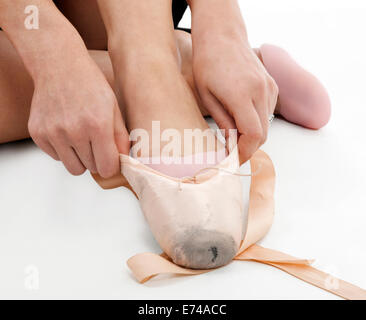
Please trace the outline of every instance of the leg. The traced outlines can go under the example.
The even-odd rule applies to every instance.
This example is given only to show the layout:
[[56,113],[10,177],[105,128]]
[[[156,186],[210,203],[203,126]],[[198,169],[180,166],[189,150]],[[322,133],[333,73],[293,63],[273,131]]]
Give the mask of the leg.
[[[239,192],[241,184],[237,185],[229,184],[228,189],[222,184],[212,187],[209,183],[204,185],[205,191],[200,193],[199,189],[188,196],[185,192],[179,193],[179,186],[174,183],[169,188],[170,195],[162,182],[156,184],[147,182],[141,179],[140,173],[131,174],[127,172],[127,176],[132,186],[142,181],[144,191],[140,198],[145,215],[154,234],[164,250],[168,253],[175,263],[192,268],[212,268],[224,265],[231,261],[237,251],[242,236],[241,227],[244,223],[244,216],[240,207],[225,212],[214,205],[210,206],[216,192],[224,188],[234,193]],[[202,132],[209,129],[200,111],[193,95],[181,72],[177,61],[173,63],[166,63],[162,65],[139,65],[141,69],[151,68],[152,72],[135,74],[129,79],[134,85],[129,87],[122,84],[122,90],[127,90],[128,95],[125,112],[125,119],[129,130],[142,129],[148,132],[148,136],[152,137],[152,121],[160,120],[160,130],[174,129],[183,135],[185,129],[198,129]],[[182,194],[192,203],[186,213],[181,206],[168,208],[170,201],[178,200],[182,202]],[[221,147],[211,132],[212,139],[208,139],[203,151],[214,151]],[[150,210],[144,201],[150,203],[149,196],[145,199],[146,194],[153,194],[154,202],[159,209]],[[158,151],[162,155],[165,146],[162,141]],[[186,149],[181,149],[181,156],[187,156]],[[164,236],[159,232],[164,224]],[[151,157],[150,147],[149,154],[143,154],[143,157]],[[166,172],[164,167],[155,170]],[[177,171],[169,175],[178,176]],[[164,195],[169,197],[164,203]],[[180,170],[176,166],[173,170]],[[139,191],[141,185],[135,189]],[[191,172],[191,176],[196,172]]]
[[33,93],[33,85],[32,80],[25,68],[20,58],[11,44],[5,36],[4,32],[0,31],[0,117],[0,143],[3,143],[28,138],[29,136],[27,125],[29,114],[31,101]]
[[331,103],[327,91],[316,77],[304,69],[294,61],[286,51],[279,47],[273,45],[263,44],[257,52],[267,70],[275,80],[279,88],[279,103],[277,107],[277,112],[287,120],[296,124],[312,129],[319,129],[327,124],[329,120],[331,111]]
[[96,0],[55,0],[54,2],[59,9],[77,30],[83,39],[88,49],[93,50],[107,50],[107,36],[103,21],[99,11],[98,5]]
[[[59,9],[78,31],[82,37],[88,49],[93,50],[107,50],[107,36],[106,31],[96,0],[53,0]],[[177,27],[188,5],[185,0],[173,0],[173,16],[174,26]]]
[[[330,103],[328,95],[321,83],[311,74],[302,68],[281,48],[271,45],[264,45],[259,49],[253,49],[266,68],[268,72],[275,80],[279,88],[279,97],[275,112],[289,121],[302,126],[313,129],[318,129],[322,127],[329,121],[330,113]],[[206,116],[209,114],[200,100],[198,93],[195,87],[192,71],[192,47],[191,36],[187,32],[181,31],[176,31],[177,42],[181,52],[182,60],[181,67],[182,73],[192,89],[200,107],[202,114]]]

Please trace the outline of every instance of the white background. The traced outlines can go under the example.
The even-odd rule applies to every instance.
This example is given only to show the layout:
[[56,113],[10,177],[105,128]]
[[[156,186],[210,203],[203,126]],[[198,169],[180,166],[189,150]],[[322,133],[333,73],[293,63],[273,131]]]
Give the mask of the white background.
[[[62,165],[47,157],[29,141],[0,146],[0,298],[58,298],[189,299],[250,299],[263,298],[326,299],[334,296],[271,267],[252,262],[235,262],[224,268],[201,276],[155,279],[142,286],[137,283],[124,263],[132,255],[142,252],[160,252],[145,222],[137,201],[130,192],[122,188],[110,191],[102,191],[87,174],[77,178],[67,174]],[[263,241],[263,245],[300,257],[317,259],[317,266],[366,289],[366,233],[366,205],[365,201],[366,177],[365,127],[366,123],[365,85],[366,57],[365,33],[366,29],[366,2],[362,0],[295,1],[291,0],[241,0],[241,6],[247,25],[252,46],[257,46],[265,42],[279,45],[286,49],[305,67],[317,75],[329,91],[333,105],[332,119],[328,126],[317,132],[304,129],[277,119],[273,123],[268,141],[263,148],[272,158],[277,172],[276,195],[276,215],[272,229]],[[35,269],[39,274],[39,290],[31,290],[30,280]],[[190,17],[186,15],[182,24],[187,26]]]

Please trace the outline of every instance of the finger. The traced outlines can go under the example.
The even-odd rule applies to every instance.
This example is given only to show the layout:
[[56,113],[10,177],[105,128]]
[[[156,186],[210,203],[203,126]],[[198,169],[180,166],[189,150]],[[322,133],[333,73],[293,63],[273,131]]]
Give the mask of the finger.
[[130,150],[130,144],[129,135],[122,117],[122,115],[120,111],[118,106],[116,106],[114,116],[114,135],[117,148],[118,152],[122,154],[128,155]]
[[96,133],[92,138],[92,148],[97,170],[98,173],[104,178],[109,178],[120,172],[119,154],[115,140],[114,133],[113,122],[110,126],[106,126],[96,132]]
[[60,160],[58,155],[57,154],[57,153],[50,143],[47,140],[35,138],[32,138],[38,147],[50,156],[55,160],[58,161]]
[[53,144],[53,145],[60,159],[63,163],[67,170],[73,175],[80,175],[84,173],[86,169],[85,167],[80,160],[72,146],[71,146],[66,143],[67,142],[63,143],[57,142],[59,143]]
[[227,112],[225,108],[215,96],[210,93],[207,93],[202,99],[202,101],[204,101],[205,106],[209,111],[212,118],[213,118],[217,125],[220,129],[224,129],[225,137],[226,138],[230,137],[229,136],[229,130],[232,129],[236,129],[236,125],[234,120],[232,116]]
[[267,138],[270,123],[269,122],[269,118],[274,112],[276,106],[278,95],[278,87],[274,81],[268,81],[265,92],[258,96],[253,99],[252,102],[256,109],[260,119],[263,131],[263,138],[260,145],[264,144]]
[[262,97],[255,99],[257,100],[252,100],[252,103],[257,113],[260,120],[262,130],[263,134],[260,143],[261,146],[266,140],[268,134],[269,122],[269,106],[270,100],[269,96],[262,96]]
[[273,78],[269,75],[269,77],[273,80],[268,83],[269,89],[269,93],[270,91],[269,100],[270,100],[269,103],[268,107],[269,109],[269,115],[271,115],[275,113],[275,111],[278,100],[279,89],[278,86]]
[[263,133],[261,122],[258,114],[253,104],[249,100],[249,102],[243,105],[239,106],[233,108],[233,114],[238,131],[239,135],[238,143],[241,163],[243,163],[250,159],[252,155],[256,152],[260,145],[262,139]]
[[95,173],[97,172],[97,169],[95,161],[93,154],[91,143],[90,141],[82,141],[82,142],[72,145],[78,157],[86,169],[87,168],[90,172]]

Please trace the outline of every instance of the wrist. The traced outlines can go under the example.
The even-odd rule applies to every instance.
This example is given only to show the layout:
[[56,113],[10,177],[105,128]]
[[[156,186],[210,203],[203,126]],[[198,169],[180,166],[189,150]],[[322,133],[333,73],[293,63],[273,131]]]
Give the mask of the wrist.
[[202,44],[212,40],[231,40],[240,41],[244,43],[248,43],[247,31],[241,13],[237,0],[211,0],[209,9],[207,8],[207,4],[205,0],[190,0],[188,1],[192,11],[192,31],[193,45]]
[[54,78],[65,73],[69,76],[77,69],[83,68],[89,63],[91,59],[85,46],[82,40],[76,31],[70,30],[59,34],[57,38],[51,39],[52,35],[48,34],[46,38],[42,39],[39,46],[35,52],[27,52],[24,56],[23,60],[34,81],[37,81],[45,78],[47,79]]
[[35,82],[40,78],[49,77],[54,74],[60,73],[66,65],[74,65],[81,60],[89,57],[87,50],[80,36],[74,27],[60,14],[53,14],[52,17],[45,16],[41,21],[40,29],[34,30],[28,30],[23,27],[10,26],[5,31],[22,59],[24,65]]

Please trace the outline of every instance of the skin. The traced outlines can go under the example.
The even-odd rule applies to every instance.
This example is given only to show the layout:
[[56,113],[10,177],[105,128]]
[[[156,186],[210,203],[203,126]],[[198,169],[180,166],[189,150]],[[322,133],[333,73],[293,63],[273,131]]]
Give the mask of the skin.
[[[181,62],[179,49],[173,25],[170,2],[163,0],[145,0],[141,2],[132,2],[128,0],[118,1],[98,1],[108,34],[119,35],[111,38],[108,45],[114,70],[116,84],[119,100],[125,107],[124,115],[129,130],[138,129],[143,129],[151,133],[151,120],[159,120],[161,130],[173,128],[183,133],[185,129],[208,129],[208,125],[202,116],[194,96],[181,71]],[[150,153],[141,156],[160,155],[161,150],[167,144],[162,141],[155,151],[150,143]],[[205,144],[204,151],[215,150],[215,144],[211,145]],[[182,143],[181,155],[187,155]],[[210,133],[214,142],[214,135]],[[135,89],[138,83],[138,90]]]
[[[27,128],[28,122],[34,88],[33,82],[20,57],[4,33],[0,31],[0,92],[2,117],[0,117],[0,143],[4,143],[24,139],[31,138]],[[122,103],[120,108],[123,114],[130,113],[130,120],[125,124],[130,130],[140,127],[150,130],[151,120],[161,118],[166,118],[166,127],[179,126],[182,120],[185,124],[183,127],[188,125],[193,128],[199,127],[203,129],[207,128],[206,122],[201,120],[202,116],[208,116],[209,114],[202,103],[196,89],[193,77],[192,68],[192,43],[190,34],[183,31],[174,31],[177,46],[181,60],[177,66],[186,82],[190,87],[195,97],[188,106],[192,106],[192,110],[182,112],[177,115],[175,108],[171,108],[172,111],[168,117],[164,109],[158,114],[156,114],[157,108],[147,110],[142,106],[140,114],[128,109]],[[90,56],[102,72],[108,83],[112,88],[116,88],[114,73],[110,57],[106,51],[98,50],[88,50]],[[148,117],[145,116],[145,112],[151,110],[152,115]],[[197,104],[201,112],[197,114]],[[174,81],[171,78],[167,83]],[[173,107],[177,105],[175,100]],[[149,88],[145,88],[148,93]]]
[[[65,12],[74,12],[72,6],[86,14],[78,20],[75,14],[70,14],[70,19],[80,32],[65,18],[49,0],[19,1],[0,0],[0,24],[15,48],[29,74],[23,76],[25,81],[31,77],[34,87],[28,123],[28,132],[35,142],[54,159],[61,160],[72,174],[81,174],[87,169],[104,177],[110,177],[119,171],[118,153],[128,153],[129,147],[128,134],[117,101],[121,107],[125,104],[126,119],[130,128],[140,126],[138,111],[149,102],[148,112],[150,119],[159,115],[159,107],[170,106],[170,111],[162,114],[161,121],[168,122],[177,100],[182,113],[193,111],[189,121],[179,124],[188,128],[205,126],[199,113],[195,100],[180,71],[179,58],[171,18],[171,2],[162,0],[147,0],[136,2],[126,1],[98,1],[99,13],[94,1],[59,1]],[[239,144],[241,156],[246,159],[264,142],[268,124],[268,116],[274,109],[277,93],[275,85],[247,43],[245,27],[239,13],[239,8],[234,0],[225,1],[229,10],[222,16],[224,1],[214,0],[209,11],[214,19],[208,19],[207,8],[203,10],[202,1],[189,1],[193,14],[193,73],[197,96],[222,129],[236,128],[240,131]],[[103,75],[103,71],[90,56],[79,34],[83,34],[87,46],[100,49],[106,48],[105,39],[108,34],[108,47],[115,76],[114,91]],[[29,4],[38,6],[42,23],[40,30],[30,32],[24,28],[24,8]],[[15,130],[14,139],[20,138],[25,130],[12,128],[0,135],[5,136]],[[244,83],[238,92],[231,92],[228,96],[222,93],[239,82]],[[217,24],[223,25],[224,34],[214,28]],[[130,110],[132,105],[136,106],[136,118]],[[227,45],[233,48],[232,52],[226,52]],[[175,127],[173,120],[168,127]],[[12,140],[4,137],[2,142]],[[219,56],[222,63],[216,63]],[[233,21],[229,26],[225,21]],[[219,40],[214,42],[212,36]],[[237,67],[239,62],[242,68]]]
[[[240,154],[244,158],[262,142],[268,120],[262,123],[261,102],[271,98],[262,92],[263,86],[251,87],[265,70],[261,62],[259,52],[246,48],[243,41],[239,47],[229,41],[230,36],[221,38],[212,54],[208,49],[214,45],[197,44],[197,30],[193,35],[193,45],[189,34],[172,29],[170,2],[163,0],[126,1],[99,1],[100,11],[88,5],[85,14],[90,16],[77,21],[71,18],[83,35],[86,46],[102,50],[87,50],[72,26],[68,25],[68,37],[62,34],[54,38],[48,38],[54,23],[60,17],[53,5],[46,1],[39,0],[39,5],[45,5],[55,15],[47,26],[47,15],[42,20],[48,32],[34,32],[30,35],[16,29],[17,24],[8,19],[8,25],[1,22],[8,34],[0,33],[0,143],[31,137],[44,150],[56,159],[61,159],[72,174],[79,174],[88,169],[106,178],[119,171],[118,152],[128,152],[129,143],[122,115],[129,131],[140,127],[150,132],[152,120],[160,120],[161,129],[174,128],[181,131],[188,128],[204,130],[208,128],[202,114],[211,114],[222,128],[240,128],[239,144],[245,151]],[[166,203],[160,204],[153,193],[155,209],[148,205],[145,214],[158,241],[177,264],[198,269],[213,268],[227,264],[235,254],[241,239],[243,222],[240,181],[237,176],[219,175],[219,180],[211,186],[216,195],[207,192],[206,184],[202,184],[201,196],[197,197],[197,185],[187,193],[191,185],[184,186],[185,196],[176,198],[176,189],[168,188],[172,193],[172,203],[179,201],[177,208],[182,208],[183,212],[167,210]],[[74,12],[83,8],[78,0],[69,3],[65,0],[62,5],[65,12]],[[230,85],[225,83],[225,77],[236,81],[240,91],[232,91]],[[205,146],[206,151],[216,150],[217,145],[214,136]],[[128,177],[140,184],[139,171]],[[272,105],[265,104],[267,112],[272,113],[275,107],[275,98]],[[233,46],[233,52],[227,54],[222,48],[228,44]],[[268,87],[273,84],[271,78],[261,77]],[[4,16],[1,5],[5,2],[0,0],[0,20]],[[105,28],[96,28],[94,22],[100,27],[101,21],[105,21]],[[230,216],[221,214],[229,208]],[[63,30],[64,19],[57,31]],[[104,42],[108,33],[108,44]],[[238,66],[246,72],[238,71]],[[41,56],[39,50],[44,50]]]
[[[92,172],[97,172],[104,177],[113,176],[119,169],[119,153],[127,153],[129,148],[128,134],[123,122],[115,94],[98,67],[90,56],[81,38],[75,29],[57,9],[51,1],[45,0],[30,1],[26,0],[14,1],[0,1],[0,24],[16,49],[31,77],[34,84],[34,92],[30,112],[28,126],[29,134],[39,147],[56,160],[61,160],[70,173],[77,175],[88,169]],[[24,8],[30,4],[39,6],[39,17],[42,24],[39,30],[28,30],[24,28]]]
[[278,94],[278,89],[276,83],[266,71],[261,62],[249,45],[245,26],[236,0],[211,0],[208,11],[207,1],[199,0],[188,0],[192,11],[193,73],[197,89],[203,103],[220,128],[225,129],[238,129],[238,143],[241,161],[246,162],[256,150],[265,142],[268,132],[269,123],[268,118],[275,110]]

